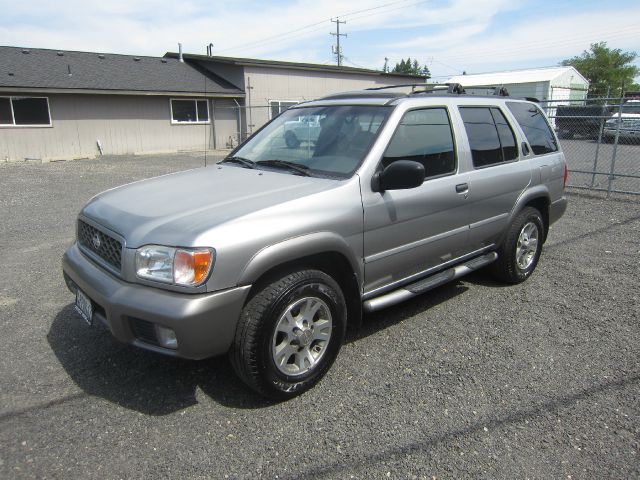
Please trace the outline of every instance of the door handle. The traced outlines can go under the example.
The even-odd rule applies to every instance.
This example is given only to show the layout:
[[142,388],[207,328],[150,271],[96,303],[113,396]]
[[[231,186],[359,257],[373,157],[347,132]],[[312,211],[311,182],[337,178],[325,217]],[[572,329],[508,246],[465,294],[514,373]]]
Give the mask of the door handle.
[[455,188],[457,193],[462,193],[467,192],[469,188],[468,183],[464,183],[460,184],[457,184]]

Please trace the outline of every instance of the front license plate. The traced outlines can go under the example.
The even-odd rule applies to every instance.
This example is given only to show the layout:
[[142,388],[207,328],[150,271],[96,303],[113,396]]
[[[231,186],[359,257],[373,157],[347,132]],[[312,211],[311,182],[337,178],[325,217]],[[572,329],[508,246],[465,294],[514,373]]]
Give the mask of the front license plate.
[[90,326],[92,323],[92,317],[93,309],[91,301],[80,289],[76,289],[76,296],[75,309]]

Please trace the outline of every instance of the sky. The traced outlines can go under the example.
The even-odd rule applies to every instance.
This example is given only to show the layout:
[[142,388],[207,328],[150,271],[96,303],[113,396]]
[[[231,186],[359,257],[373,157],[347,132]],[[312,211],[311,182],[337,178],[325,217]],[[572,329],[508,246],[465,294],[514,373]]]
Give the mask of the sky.
[[347,23],[339,25],[346,37],[341,37],[344,65],[377,69],[382,68],[387,57],[391,68],[403,58],[410,57],[429,67],[434,80],[445,80],[452,75],[549,66],[555,66],[562,60],[582,53],[593,42],[606,41],[609,47],[640,53],[640,2],[620,0],[613,2],[587,0],[352,0],[348,2],[333,0],[220,1],[216,0],[0,0],[0,45],[159,56],[168,51],[177,51],[179,41],[186,53],[205,54],[207,45],[212,42],[214,55],[334,64],[336,60],[332,52],[336,17]]

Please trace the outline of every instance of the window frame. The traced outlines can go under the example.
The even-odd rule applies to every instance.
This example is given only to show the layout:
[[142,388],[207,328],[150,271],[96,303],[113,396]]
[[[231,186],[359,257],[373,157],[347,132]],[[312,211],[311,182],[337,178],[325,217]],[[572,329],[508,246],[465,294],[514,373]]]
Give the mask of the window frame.
[[[9,103],[11,111],[12,118],[13,124],[0,124],[0,128],[48,128],[53,127],[53,125],[49,100],[49,97],[45,96],[38,96],[16,95],[0,95],[0,98],[5,98],[9,99]],[[13,98],[45,99],[47,106],[47,110],[49,121],[49,123],[37,124],[15,124],[15,115],[13,103]]]
[[460,166],[456,138],[456,132],[449,109],[449,105],[433,105],[412,107],[404,111],[400,119],[396,125],[390,138],[381,156],[375,171],[380,172],[384,169],[383,165],[383,161],[388,148],[398,128],[406,115],[414,111],[417,111],[429,109],[444,109],[448,120],[451,134],[454,159],[454,168],[452,172],[442,174],[433,176],[425,176],[424,182],[430,181],[436,179],[443,178],[458,174]]
[[[474,104],[476,105],[459,105],[457,106],[460,117],[469,145],[469,152],[471,155],[471,167],[475,170],[480,170],[521,161],[521,154],[519,146],[519,139],[513,127],[510,122],[509,117],[502,108],[498,104],[484,105]],[[476,166],[473,159],[473,152],[466,126],[461,110],[464,108],[484,108],[488,110],[493,122],[494,127],[498,126],[491,112],[492,107],[499,110],[507,123],[507,125],[510,129],[514,139],[517,154],[515,159],[509,160],[503,160],[499,162],[481,166]],[[504,159],[504,149],[498,130],[496,129],[496,133],[500,146],[500,150]]]
[[[283,100],[271,99],[269,100],[268,101],[269,109],[269,113],[270,119],[276,118],[276,116],[273,116],[272,111],[273,105],[272,104],[277,102],[278,104],[279,115],[283,113],[283,111],[287,110],[301,103],[300,101],[290,100]],[[284,110],[282,110],[282,103],[292,103],[293,105]]]
[[[172,125],[206,125],[211,123],[211,114],[209,106],[209,98],[169,98],[170,108],[170,120]],[[173,110],[173,101],[193,101],[195,106],[196,118],[199,120],[193,121],[178,121],[174,119]],[[200,121],[199,118],[197,101],[204,101],[207,106],[207,121]]]

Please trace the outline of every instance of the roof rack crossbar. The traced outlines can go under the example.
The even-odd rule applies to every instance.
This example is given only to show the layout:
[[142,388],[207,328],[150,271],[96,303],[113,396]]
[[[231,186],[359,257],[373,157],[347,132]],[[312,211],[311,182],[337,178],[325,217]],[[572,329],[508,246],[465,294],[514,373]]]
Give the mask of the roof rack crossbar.
[[499,85],[474,85],[465,87],[470,90],[492,90],[492,95],[499,96],[510,96],[505,86]]
[[422,87],[426,84],[425,83],[421,83],[417,84],[415,83],[411,83],[413,84],[400,84],[383,86],[366,88],[365,90],[369,91],[373,91],[389,89],[407,87],[411,87],[413,88],[418,87]]

